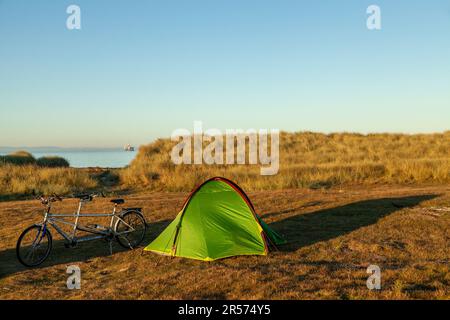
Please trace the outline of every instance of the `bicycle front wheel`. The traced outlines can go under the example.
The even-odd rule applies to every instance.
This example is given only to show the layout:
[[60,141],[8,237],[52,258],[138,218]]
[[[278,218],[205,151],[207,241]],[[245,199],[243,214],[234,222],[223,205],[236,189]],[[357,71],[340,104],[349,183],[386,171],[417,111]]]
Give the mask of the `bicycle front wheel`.
[[116,234],[116,238],[119,244],[123,247],[133,249],[140,245],[144,239],[147,227],[146,222],[142,214],[138,211],[133,210],[131,211],[127,211],[121,215],[116,224],[115,229]]
[[16,248],[16,252],[19,262],[25,266],[29,267],[33,267],[37,266],[41,264],[46,260],[50,253],[52,246],[52,238],[50,233],[45,226],[39,225],[32,225],[23,231],[19,238],[17,242]]

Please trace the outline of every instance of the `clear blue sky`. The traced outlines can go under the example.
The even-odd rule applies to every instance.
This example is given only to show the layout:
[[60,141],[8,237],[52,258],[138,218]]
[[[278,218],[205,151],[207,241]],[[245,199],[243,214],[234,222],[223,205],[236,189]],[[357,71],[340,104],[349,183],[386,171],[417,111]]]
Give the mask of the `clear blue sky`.
[[[136,145],[170,134],[176,128],[192,128],[194,120],[202,120],[205,128],[276,128],[289,131],[308,130],[328,132],[337,131],[376,132],[430,132],[450,130],[450,1],[438,0],[424,1],[363,1],[240,0],[76,1],[46,1],[0,0],[0,146],[119,146],[129,142]],[[382,31],[369,31],[366,27],[366,8],[371,4],[380,5],[382,12]],[[66,7],[71,4],[80,5],[82,15],[82,30],[70,31],[66,29]]]

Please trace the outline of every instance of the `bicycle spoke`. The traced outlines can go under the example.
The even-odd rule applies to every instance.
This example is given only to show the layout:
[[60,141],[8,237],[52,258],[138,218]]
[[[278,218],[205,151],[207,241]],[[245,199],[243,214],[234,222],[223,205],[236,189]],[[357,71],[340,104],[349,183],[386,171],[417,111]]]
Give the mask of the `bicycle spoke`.
[[29,248],[26,255],[26,256],[27,261],[30,257],[31,256],[32,256],[34,251],[32,247],[30,248]]
[[18,249],[19,260],[22,259],[21,262],[28,266],[34,266],[40,264],[47,255],[49,251],[50,247],[50,242],[49,236],[45,231],[44,227],[35,226],[28,229],[21,237]]
[[120,220],[117,230],[116,230],[119,242],[124,246],[132,249],[137,246],[142,240],[144,236],[145,228],[145,222],[140,215],[134,212],[132,212],[127,214],[122,218]]
[[122,218],[121,220],[125,225],[134,230],[134,228],[124,220]]

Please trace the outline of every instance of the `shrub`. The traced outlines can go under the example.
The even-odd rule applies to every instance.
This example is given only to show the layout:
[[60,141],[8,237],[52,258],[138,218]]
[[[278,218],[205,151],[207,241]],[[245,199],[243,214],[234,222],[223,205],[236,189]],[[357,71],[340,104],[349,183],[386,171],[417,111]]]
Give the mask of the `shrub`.
[[26,151],[17,151],[5,156],[0,156],[0,164],[24,165],[28,165],[37,163],[35,158],[34,158],[32,154]]
[[25,157],[34,158],[32,154],[28,152],[23,150],[20,150],[12,153],[10,153],[10,156],[18,156]]
[[45,157],[38,158],[36,162],[37,165],[41,167],[47,167],[51,168],[62,167],[68,167],[70,166],[69,162],[65,159],[61,157],[55,156],[43,156]]

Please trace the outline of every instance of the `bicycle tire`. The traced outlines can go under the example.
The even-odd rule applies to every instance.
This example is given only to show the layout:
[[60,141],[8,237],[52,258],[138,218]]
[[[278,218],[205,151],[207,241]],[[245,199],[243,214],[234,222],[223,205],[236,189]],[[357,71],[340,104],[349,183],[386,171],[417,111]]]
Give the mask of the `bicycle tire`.
[[127,236],[127,243],[123,237],[124,236],[116,236],[116,239],[119,244],[123,247],[129,249],[133,249],[139,246],[142,242],[144,240],[147,229],[147,224],[144,217],[141,212],[140,212],[136,210],[129,210],[127,211],[126,211],[120,215],[121,221],[119,218],[117,221],[114,229],[116,233],[122,225],[126,227],[122,220],[123,220],[125,221],[126,217],[130,217],[131,215],[135,216],[142,227],[142,232],[138,235],[137,240],[132,243],[131,244]]
[[[16,255],[18,259],[21,264],[27,267],[35,267],[43,263],[48,257],[51,251],[52,247],[52,237],[50,231],[46,228],[45,231],[44,237],[46,237],[47,241],[47,247],[44,253],[40,259],[39,259],[34,263],[30,263],[24,260],[21,254],[21,245],[24,238],[27,234],[29,232],[34,229],[39,229],[38,233],[39,231],[40,233],[42,229],[42,225],[36,224],[30,226],[23,231],[19,237],[17,242],[16,245]],[[42,241],[43,237],[40,238],[39,243]],[[39,232],[38,235],[39,237]]]

